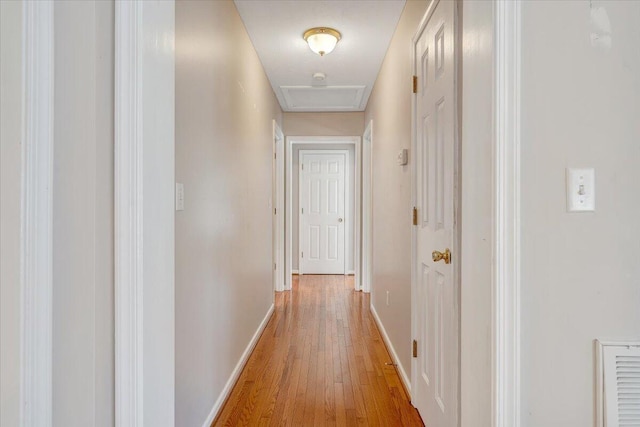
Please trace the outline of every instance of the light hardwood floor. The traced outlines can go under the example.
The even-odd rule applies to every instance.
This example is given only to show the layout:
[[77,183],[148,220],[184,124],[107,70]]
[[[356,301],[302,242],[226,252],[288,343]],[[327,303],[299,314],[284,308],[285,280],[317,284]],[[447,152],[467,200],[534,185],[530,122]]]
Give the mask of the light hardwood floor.
[[380,426],[423,426],[420,417],[409,401],[394,367],[384,364],[392,362],[369,309],[369,295],[354,291],[353,276],[328,276],[307,275],[294,278],[292,292],[276,293],[276,310],[218,418],[214,421],[213,426],[283,426],[363,425]]

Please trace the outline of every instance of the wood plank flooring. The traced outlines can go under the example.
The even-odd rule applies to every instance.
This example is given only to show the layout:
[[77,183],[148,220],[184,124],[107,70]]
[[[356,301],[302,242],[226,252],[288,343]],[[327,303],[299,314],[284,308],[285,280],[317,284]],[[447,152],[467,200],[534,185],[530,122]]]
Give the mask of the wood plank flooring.
[[354,291],[353,276],[331,276],[303,275],[294,277],[292,292],[284,292],[276,294],[276,310],[258,343],[230,396],[213,426],[350,426],[359,425],[382,426],[423,426],[422,422],[415,408],[411,406],[395,368],[384,364],[392,362],[369,309],[369,295]]

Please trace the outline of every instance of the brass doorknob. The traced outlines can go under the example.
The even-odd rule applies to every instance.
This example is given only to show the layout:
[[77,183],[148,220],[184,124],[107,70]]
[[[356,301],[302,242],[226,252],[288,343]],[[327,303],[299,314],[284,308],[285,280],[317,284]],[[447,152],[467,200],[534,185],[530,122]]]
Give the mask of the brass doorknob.
[[449,249],[445,249],[444,253],[439,251],[433,251],[432,254],[432,258],[434,262],[438,262],[439,261],[444,260],[445,264],[450,264],[451,262],[451,253]]

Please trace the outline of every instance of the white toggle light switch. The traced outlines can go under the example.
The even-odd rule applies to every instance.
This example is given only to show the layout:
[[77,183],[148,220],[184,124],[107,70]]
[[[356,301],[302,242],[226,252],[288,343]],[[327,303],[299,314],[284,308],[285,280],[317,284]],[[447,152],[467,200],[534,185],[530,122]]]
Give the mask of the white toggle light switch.
[[567,169],[567,212],[591,212],[595,211],[595,176],[594,169]]
[[184,185],[181,183],[176,183],[175,190],[175,207],[176,211],[183,211],[184,209]]

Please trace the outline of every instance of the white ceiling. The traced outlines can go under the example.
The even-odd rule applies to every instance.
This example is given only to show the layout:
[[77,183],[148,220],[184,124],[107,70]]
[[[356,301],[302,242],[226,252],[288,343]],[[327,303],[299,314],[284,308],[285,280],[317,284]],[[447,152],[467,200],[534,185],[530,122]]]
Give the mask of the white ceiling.
[[[404,6],[406,0],[351,0],[316,1],[312,0],[277,1],[269,0],[235,0],[236,5],[281,106],[284,111],[363,111],[366,105],[386,52]],[[322,57],[312,52],[302,37],[305,30],[317,26],[333,27],[342,33],[342,38],[333,52]],[[318,71],[326,74],[326,81],[319,83],[311,77]]]

